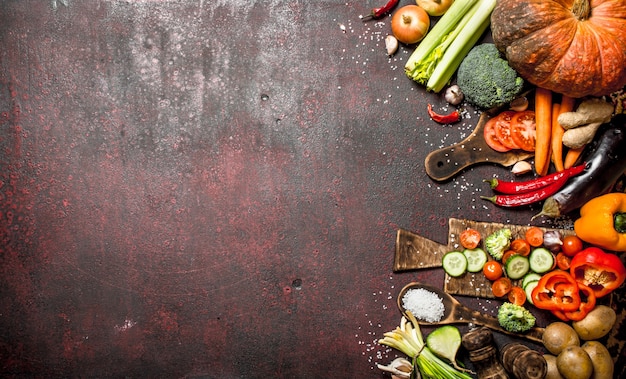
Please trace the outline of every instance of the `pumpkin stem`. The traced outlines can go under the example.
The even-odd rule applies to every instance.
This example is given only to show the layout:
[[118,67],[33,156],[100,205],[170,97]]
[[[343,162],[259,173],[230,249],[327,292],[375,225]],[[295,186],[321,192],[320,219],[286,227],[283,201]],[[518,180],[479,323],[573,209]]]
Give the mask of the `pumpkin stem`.
[[590,1],[588,0],[575,0],[571,10],[574,14],[577,19],[581,21],[585,20],[589,18],[591,12]]

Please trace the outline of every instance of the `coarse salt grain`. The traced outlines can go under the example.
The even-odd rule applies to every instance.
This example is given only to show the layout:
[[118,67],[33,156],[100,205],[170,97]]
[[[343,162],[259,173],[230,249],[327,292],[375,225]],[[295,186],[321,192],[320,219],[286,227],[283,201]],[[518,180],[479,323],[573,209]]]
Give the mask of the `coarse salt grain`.
[[412,313],[416,319],[432,323],[440,321],[443,317],[445,309],[442,299],[435,293],[422,288],[416,288],[407,290],[402,299],[404,308]]

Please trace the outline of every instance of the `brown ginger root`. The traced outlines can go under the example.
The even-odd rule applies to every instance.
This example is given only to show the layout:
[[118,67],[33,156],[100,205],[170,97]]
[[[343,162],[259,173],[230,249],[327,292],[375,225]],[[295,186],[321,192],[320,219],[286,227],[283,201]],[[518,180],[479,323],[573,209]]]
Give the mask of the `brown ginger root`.
[[605,123],[609,121],[615,109],[613,104],[602,99],[598,98],[592,98],[583,101],[574,112],[564,112],[558,116],[558,122],[565,130],[570,129],[593,123]]

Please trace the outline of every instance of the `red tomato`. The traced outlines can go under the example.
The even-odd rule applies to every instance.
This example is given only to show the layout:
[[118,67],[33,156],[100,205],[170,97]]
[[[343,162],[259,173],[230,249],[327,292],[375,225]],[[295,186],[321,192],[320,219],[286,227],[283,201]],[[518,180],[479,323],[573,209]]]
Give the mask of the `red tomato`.
[[505,111],[496,116],[495,129],[496,135],[498,139],[502,145],[509,149],[520,149],[520,146],[512,139],[511,130],[511,121],[516,112],[510,111]]
[[428,13],[422,8],[416,5],[406,5],[397,10],[392,17],[391,24],[391,29],[394,36],[401,42],[407,44],[414,44],[422,40],[428,31],[430,24],[430,19]]
[[535,150],[535,139],[536,135],[535,116],[534,111],[527,110],[522,112],[517,112],[511,121],[511,136],[514,142],[523,150],[531,152]]
[[514,239],[511,243],[509,249],[514,251],[518,254],[524,256],[528,256],[530,253],[531,248],[529,243],[524,239],[519,238],[521,239]]
[[532,246],[534,247],[538,247],[542,245],[543,243],[543,231],[539,228],[534,226],[527,229],[527,230],[525,234],[525,238],[528,243]]
[[467,249],[475,249],[478,245],[481,239],[481,235],[477,230],[469,228],[463,231],[460,235],[460,242],[463,247]]
[[570,257],[566,255],[561,251],[556,255],[556,259],[557,267],[562,270],[569,270],[571,263],[571,259]]
[[509,250],[505,251],[501,259],[502,264],[506,264],[507,261],[513,256],[518,254],[516,251],[512,250]]
[[525,291],[520,287],[518,286],[512,286],[508,294],[508,301],[514,304],[522,306],[526,301],[527,299]]
[[488,120],[485,125],[484,130],[484,137],[486,142],[489,147],[498,152],[506,152],[511,150],[502,144],[498,138],[496,132],[495,128],[497,121],[497,116]]
[[500,277],[500,278],[493,282],[492,285],[492,291],[494,295],[495,296],[499,298],[503,297],[508,294],[511,290],[512,286],[511,280],[509,278],[505,277]]
[[483,272],[486,278],[491,281],[494,281],[502,277],[503,273],[502,265],[498,262],[494,260],[489,260],[491,261],[486,262],[484,266],[483,267]]
[[582,240],[578,237],[574,235],[568,235],[563,238],[563,244],[561,248],[562,251],[566,256],[571,257],[575,256],[578,252],[582,251],[583,247]]

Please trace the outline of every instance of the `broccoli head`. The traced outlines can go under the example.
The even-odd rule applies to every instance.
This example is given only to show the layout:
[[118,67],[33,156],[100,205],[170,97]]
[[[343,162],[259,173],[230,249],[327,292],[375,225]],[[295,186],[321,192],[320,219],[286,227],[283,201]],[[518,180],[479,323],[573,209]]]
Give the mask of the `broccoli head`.
[[484,245],[487,250],[496,260],[500,260],[504,254],[505,251],[509,248],[512,236],[511,230],[507,228],[501,228],[486,237],[484,241]]
[[457,83],[469,102],[483,109],[487,109],[503,105],[515,99],[520,93],[524,86],[524,81],[501,55],[494,43],[485,43],[473,47],[458,68],[457,77]]
[[501,327],[510,332],[517,333],[526,332],[534,326],[536,322],[535,316],[527,309],[525,307],[508,302],[504,302],[499,308],[497,317]]

